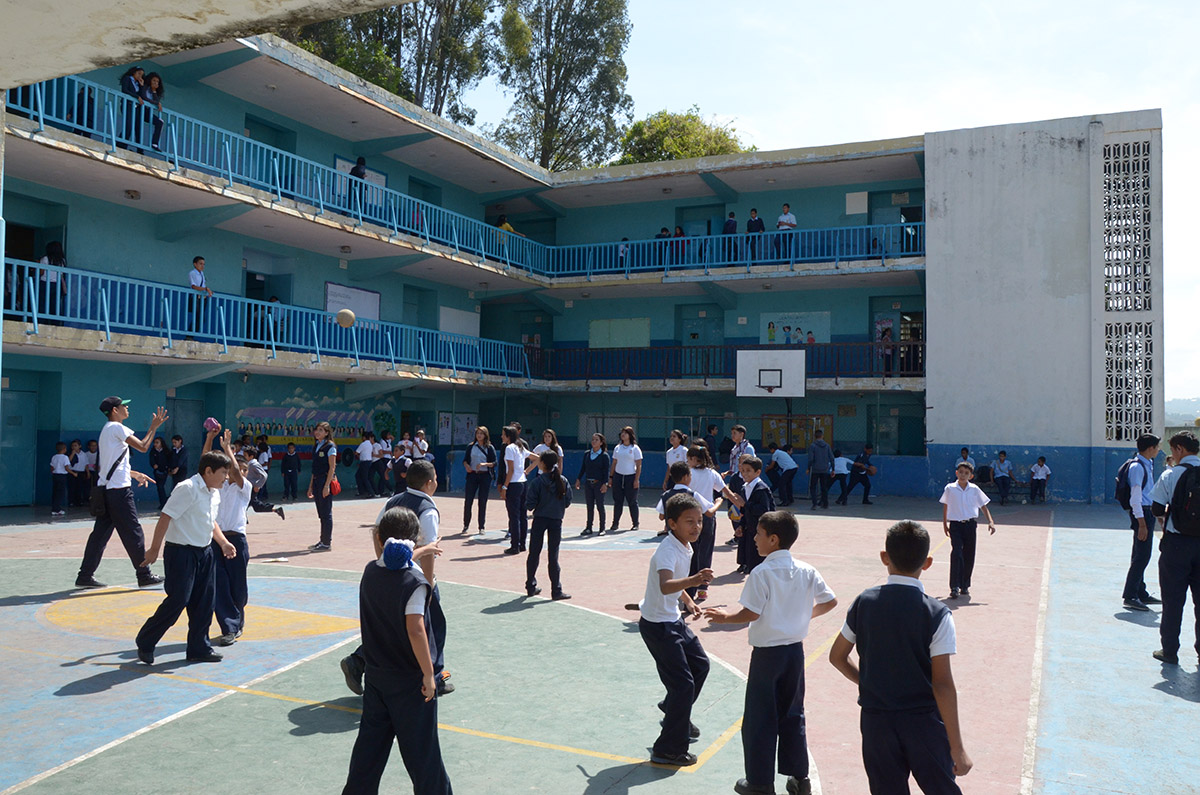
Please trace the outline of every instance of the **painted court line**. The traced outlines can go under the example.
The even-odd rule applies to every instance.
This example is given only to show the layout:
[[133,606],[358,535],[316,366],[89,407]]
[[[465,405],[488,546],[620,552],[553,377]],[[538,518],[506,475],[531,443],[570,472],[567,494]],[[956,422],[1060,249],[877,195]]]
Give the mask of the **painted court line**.
[[1034,790],[1037,746],[1037,728],[1039,715],[1044,653],[1043,641],[1048,603],[1054,530],[1054,512],[1052,511],[1048,529],[1044,556],[1039,609],[1035,632],[1029,708],[1021,778],[1021,795],[1032,795]]

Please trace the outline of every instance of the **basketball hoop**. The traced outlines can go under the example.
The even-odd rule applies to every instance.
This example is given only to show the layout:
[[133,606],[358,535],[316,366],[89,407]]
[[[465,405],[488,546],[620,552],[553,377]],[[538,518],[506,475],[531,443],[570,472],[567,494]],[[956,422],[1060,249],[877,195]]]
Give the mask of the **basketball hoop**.
[[768,386],[759,384],[758,388],[765,390],[769,394],[773,393],[776,387],[774,386]]
[[760,368],[758,371],[758,380],[757,387],[764,390],[770,395],[774,390],[782,386],[783,374],[783,369],[767,368]]

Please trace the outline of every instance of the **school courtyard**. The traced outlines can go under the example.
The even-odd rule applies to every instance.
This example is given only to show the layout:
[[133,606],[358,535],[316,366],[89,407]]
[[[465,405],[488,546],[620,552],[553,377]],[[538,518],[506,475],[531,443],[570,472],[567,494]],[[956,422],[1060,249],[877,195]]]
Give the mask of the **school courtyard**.
[[[181,626],[164,640],[153,668],[136,663],[133,635],[161,598],[161,589],[140,590],[115,537],[97,576],[110,587],[84,592],[72,587],[91,519],[77,512],[50,524],[23,508],[0,511],[0,624],[6,628],[0,650],[5,685],[0,786],[4,793],[194,792],[337,792],[344,781],[362,700],[348,692],[337,664],[358,639],[357,581],[372,553],[366,530],[382,500],[338,500],[332,552],[305,552],[318,533],[311,504],[288,506],[288,519],[251,515],[251,596],[246,633],[218,665],[184,664]],[[438,571],[449,626],[446,659],[457,691],[438,700],[443,756],[457,793],[639,793],[727,792],[743,773],[739,725],[749,652],[744,628],[694,626],[715,665],[692,717],[703,733],[693,748],[701,762],[692,769],[662,768],[647,762],[663,690],[626,604],[641,597],[658,522],[643,518],[643,531],[579,539],[584,507],[570,507],[561,562],[568,603],[523,596],[525,556],[505,557],[500,505],[494,502],[486,536],[460,536],[462,496],[438,495],[445,535]],[[953,660],[965,740],[976,767],[960,782],[967,793],[1193,793],[1200,776],[1193,740],[1200,683],[1188,619],[1178,668],[1155,662],[1157,613],[1127,613],[1119,599],[1129,552],[1129,532],[1115,506],[993,506],[1000,532],[981,539],[972,599],[949,602],[958,629],[958,653]],[[881,496],[874,505],[811,512],[802,500],[796,555],[816,566],[839,597],[838,609],[814,622],[807,642],[807,713],[814,791],[829,795],[865,793],[854,688],[827,663],[826,654],[855,595],[886,577],[878,556],[886,526],[900,518],[919,518],[933,533],[935,562],[924,578],[929,594],[945,599],[948,554],[936,501]],[[722,517],[708,606],[735,604],[742,587]],[[391,755],[384,791],[406,791],[409,786],[398,754]]]

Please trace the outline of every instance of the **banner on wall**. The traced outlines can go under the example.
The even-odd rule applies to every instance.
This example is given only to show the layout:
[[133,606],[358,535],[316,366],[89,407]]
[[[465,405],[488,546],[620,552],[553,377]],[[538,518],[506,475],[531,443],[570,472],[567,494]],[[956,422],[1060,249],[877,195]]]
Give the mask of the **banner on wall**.
[[317,409],[272,407],[253,407],[240,410],[237,414],[237,432],[239,436],[249,434],[255,437],[265,434],[271,447],[284,447],[291,442],[299,448],[311,447],[313,443],[312,429],[320,422],[328,422],[333,428],[334,445],[354,447],[360,442],[364,431],[395,431],[394,420],[389,424],[390,413],[365,411],[334,411]]
[[829,312],[765,312],[760,314],[760,344],[777,345],[796,345],[822,343],[829,343],[831,339],[831,316]]

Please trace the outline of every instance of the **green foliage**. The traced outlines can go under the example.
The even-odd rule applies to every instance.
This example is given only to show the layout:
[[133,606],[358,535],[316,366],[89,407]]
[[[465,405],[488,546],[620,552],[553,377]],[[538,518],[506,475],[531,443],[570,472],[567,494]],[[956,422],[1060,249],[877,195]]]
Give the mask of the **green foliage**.
[[626,0],[509,0],[493,30],[498,45],[499,81],[514,93],[514,102],[505,120],[488,134],[501,144],[553,172],[606,163],[617,150],[623,129],[631,114],[632,101],[625,91],[627,72],[623,57],[631,32]]
[[420,0],[409,4],[387,7],[355,16],[315,24],[282,34],[288,39],[323,58],[436,114],[464,124],[473,124],[476,111],[462,103],[463,94],[477,84],[490,70],[490,50],[486,22],[493,0]]
[[662,110],[632,124],[626,131],[621,141],[621,155],[616,164],[627,164],[666,161],[708,156],[733,154],[745,151],[755,151],[756,147],[745,147],[736,134],[736,129],[732,126],[706,122],[702,117],[698,106],[694,106],[685,113],[675,113]]

